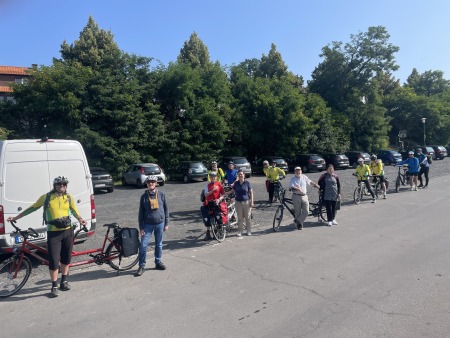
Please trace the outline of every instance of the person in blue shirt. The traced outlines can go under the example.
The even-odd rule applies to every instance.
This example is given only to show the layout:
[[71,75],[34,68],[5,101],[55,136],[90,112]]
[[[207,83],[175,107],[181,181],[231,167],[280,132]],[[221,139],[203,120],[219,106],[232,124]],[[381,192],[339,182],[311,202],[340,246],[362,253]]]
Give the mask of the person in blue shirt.
[[[417,148],[417,157],[419,162],[420,168],[418,179],[420,183],[418,187],[419,188],[424,188],[424,189],[428,187],[429,179],[429,164],[427,156],[423,153],[421,148]],[[423,185],[422,174],[425,176],[425,185]]]
[[234,167],[234,162],[230,161],[229,163],[228,161],[228,168],[225,172],[225,179],[230,186],[233,186],[234,182],[237,180],[238,176],[238,172]]
[[410,181],[411,191],[415,191],[419,190],[417,188],[418,176],[420,169],[419,162],[418,158],[414,157],[414,153],[415,152],[411,151],[408,154],[408,158],[402,161],[397,163],[397,165],[401,165],[406,164],[408,165],[408,170],[407,175],[410,176]]

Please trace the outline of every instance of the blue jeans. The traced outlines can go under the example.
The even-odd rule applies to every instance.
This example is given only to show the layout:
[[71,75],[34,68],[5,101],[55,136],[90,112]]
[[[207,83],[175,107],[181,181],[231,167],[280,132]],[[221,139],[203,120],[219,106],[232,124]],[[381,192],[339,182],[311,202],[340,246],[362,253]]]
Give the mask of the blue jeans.
[[139,251],[139,266],[144,267],[146,263],[147,250],[150,240],[152,232],[154,232],[155,242],[155,253],[154,251],[155,258],[155,264],[160,263],[162,255],[162,244],[164,229],[164,222],[157,224],[145,224],[143,225],[145,233],[141,238],[140,246]]

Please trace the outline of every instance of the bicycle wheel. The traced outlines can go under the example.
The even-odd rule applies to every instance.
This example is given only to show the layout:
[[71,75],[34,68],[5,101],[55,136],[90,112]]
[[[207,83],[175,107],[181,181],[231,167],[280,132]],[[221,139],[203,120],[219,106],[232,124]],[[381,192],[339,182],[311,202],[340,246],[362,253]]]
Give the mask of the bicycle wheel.
[[375,183],[374,190],[373,189],[376,198],[378,198],[380,191],[380,184],[378,181]]
[[359,186],[355,189],[354,194],[354,201],[357,205],[361,203],[363,194],[363,189]]
[[114,270],[123,271],[128,270],[134,267],[138,262],[139,258],[138,254],[133,255],[126,257],[121,254],[120,246],[114,242],[111,242],[108,246],[105,252],[105,258],[107,262]]
[[284,207],[280,205],[277,209],[274,216],[273,225],[273,229],[276,233],[279,230],[282,219],[283,219]]
[[398,192],[400,187],[401,181],[402,180],[398,177],[397,177],[395,185],[395,191]]
[[16,256],[3,262],[0,266],[0,297],[7,297],[13,295],[19,291],[23,287],[27,281],[31,273],[31,262],[27,257],[23,257],[19,265],[20,257]]
[[237,223],[237,213],[235,207],[235,203],[233,203],[228,206],[228,225],[231,226],[235,226]]
[[319,218],[320,216],[319,220],[322,219],[322,221],[327,221],[327,213],[325,203],[322,202],[319,206]]
[[210,219],[211,227],[212,232],[214,236],[218,242],[222,242],[225,239],[226,235],[226,225],[224,225],[218,222],[217,221],[215,217],[211,217]]
[[277,191],[277,195],[276,193],[278,201],[281,203],[283,197],[283,193],[282,189],[280,189]]

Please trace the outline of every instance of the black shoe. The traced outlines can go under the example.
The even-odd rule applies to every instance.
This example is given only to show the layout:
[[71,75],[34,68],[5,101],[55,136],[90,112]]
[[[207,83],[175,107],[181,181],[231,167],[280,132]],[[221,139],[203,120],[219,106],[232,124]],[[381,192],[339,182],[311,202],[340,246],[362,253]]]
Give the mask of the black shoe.
[[420,188],[423,188],[424,186],[421,184],[416,187]]
[[144,273],[145,269],[144,271],[144,266],[140,266],[135,274],[135,276],[140,276]]
[[427,186],[426,184],[423,188],[424,189],[429,187]]
[[59,292],[57,287],[52,287],[51,289],[50,298],[54,298],[59,296]]
[[203,239],[205,241],[209,241],[213,239],[209,231],[208,231]]
[[71,289],[71,288],[68,282],[66,281],[65,281],[61,283],[60,288],[61,291],[67,291]]
[[300,223],[298,223],[297,226],[297,230],[302,230],[303,229],[303,225]]
[[164,270],[166,269],[165,265],[161,262],[157,263],[156,264],[156,269],[159,270]]

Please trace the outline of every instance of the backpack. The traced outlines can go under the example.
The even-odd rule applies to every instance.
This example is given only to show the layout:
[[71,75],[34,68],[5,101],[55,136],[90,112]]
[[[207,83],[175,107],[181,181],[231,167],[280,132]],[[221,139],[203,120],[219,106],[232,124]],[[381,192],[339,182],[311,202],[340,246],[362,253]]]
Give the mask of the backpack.
[[[48,192],[46,195],[46,196],[43,207],[43,223],[41,224],[45,225],[43,224],[47,225],[48,222],[46,218],[46,211],[49,207],[50,200],[51,194],[53,192]],[[71,198],[70,194],[67,193],[67,200],[70,207],[71,202]]]
[[120,252],[123,257],[128,257],[137,254],[139,250],[139,233],[138,229],[134,228],[130,228],[124,227],[126,228],[116,229],[115,230],[116,243],[120,245]]

